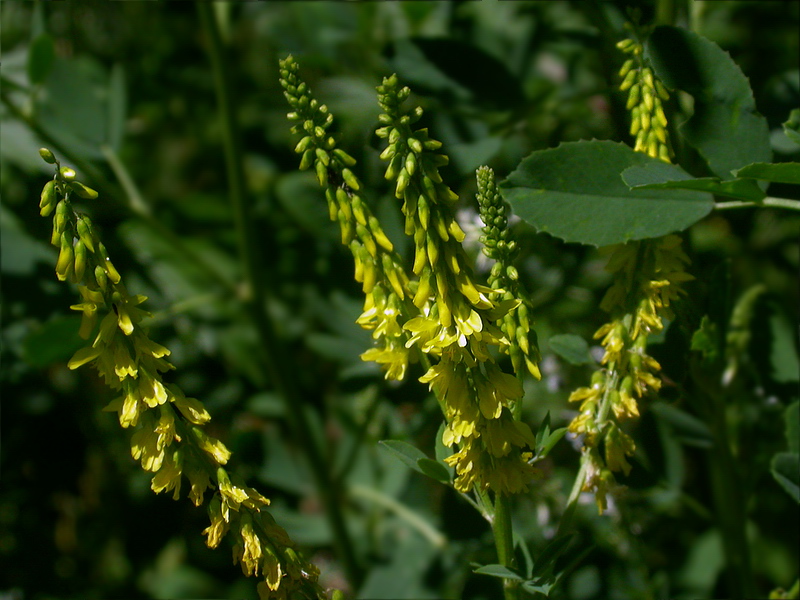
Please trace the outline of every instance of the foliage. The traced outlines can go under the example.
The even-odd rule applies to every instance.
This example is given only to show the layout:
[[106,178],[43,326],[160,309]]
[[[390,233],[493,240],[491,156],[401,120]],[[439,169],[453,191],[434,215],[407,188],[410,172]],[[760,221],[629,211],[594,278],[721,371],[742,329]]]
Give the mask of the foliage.
[[[0,591],[12,598],[255,597],[258,575],[263,598],[293,591],[314,597],[404,598],[570,598],[798,597],[798,346],[796,322],[800,183],[798,8],[794,3],[625,3],[522,2],[2,3],[2,206],[2,388],[4,398],[0,502]],[[147,490],[186,496],[164,465],[181,466],[198,509]],[[115,401],[104,381],[128,399],[144,380],[153,384],[139,402]],[[92,361],[104,375],[67,368]]]

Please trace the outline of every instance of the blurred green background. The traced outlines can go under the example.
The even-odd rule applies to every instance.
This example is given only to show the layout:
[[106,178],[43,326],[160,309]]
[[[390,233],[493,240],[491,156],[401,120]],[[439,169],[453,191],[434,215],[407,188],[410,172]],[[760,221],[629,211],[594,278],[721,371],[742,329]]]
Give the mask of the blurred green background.
[[[75,290],[56,281],[49,220],[38,216],[38,196],[50,172],[36,151],[46,145],[101,197],[79,206],[93,218],[131,293],[147,294],[151,337],[172,349],[173,381],[206,404],[213,417],[209,430],[234,450],[233,468],[272,500],[273,514],[321,570],[323,585],[347,588],[302,450],[289,433],[283,407],[257,359],[258,340],[234,293],[241,274],[222,153],[222,135],[205,37],[193,2],[71,2],[2,2],[2,113],[0,235],[2,276],[2,455],[0,459],[0,598],[7,600],[121,598],[254,598],[254,582],[241,576],[225,546],[213,552],[204,546],[205,511],[150,492],[149,478],[129,456],[128,434],[102,407],[113,397],[91,371],[69,371],[65,363],[80,344]],[[269,287],[268,309],[308,411],[336,465],[347,472],[347,515],[365,575],[361,598],[497,598],[499,580],[472,574],[472,563],[495,563],[490,527],[455,493],[411,471],[377,446],[380,439],[406,439],[433,456],[441,414],[413,368],[406,383],[386,384],[376,366],[359,360],[371,337],[354,323],[363,303],[352,265],[312,174],[299,172],[277,74],[277,59],[293,53],[314,93],[334,113],[343,148],[357,158],[367,197],[402,254],[410,256],[397,205],[382,175],[374,87],[395,71],[426,111],[423,121],[452,160],[442,174],[462,199],[458,212],[480,274],[490,267],[479,253],[474,168],[489,163],[502,179],[527,153],[566,141],[597,138],[629,141],[623,95],[615,91],[627,2],[484,2],[226,2],[212,4],[221,27],[245,164],[247,194],[260,232],[258,254]],[[687,238],[697,281],[687,287],[694,301],[681,309],[690,324],[759,283],[767,290],[745,326],[754,333],[740,361],[739,404],[731,414],[752,518],[748,524],[759,588],[789,587],[798,576],[798,509],[767,471],[772,454],[785,448],[783,410],[797,396],[798,216],[774,210],[715,213],[691,229]],[[707,451],[691,434],[693,409],[683,398],[689,331],[676,320],[652,349],[664,368],[663,410],[645,410],[633,433],[639,447],[625,497],[600,518],[590,497],[581,505],[575,549],[594,548],[552,597],[576,599],[721,598],[722,549],[710,506]],[[525,420],[535,428],[549,410],[554,426],[564,426],[576,413],[565,401],[571,390],[587,383],[593,364],[573,364],[551,350],[552,335],[575,333],[588,341],[605,316],[596,308],[609,282],[601,252],[560,242],[518,223],[514,230],[523,248],[518,266],[532,298],[543,357],[541,382],[526,381]],[[800,103],[799,2],[695,2],[684,20],[728,51],[750,79],[757,104],[770,123],[776,160],[800,160],[800,149],[782,134],[780,125]],[[514,505],[515,527],[536,554],[553,535],[578,465],[578,446],[567,438],[542,465],[545,477]],[[797,186],[772,186],[770,194],[799,199]],[[728,269],[730,295],[720,299],[719,270]],[[635,2],[647,23],[655,11],[651,2]]]

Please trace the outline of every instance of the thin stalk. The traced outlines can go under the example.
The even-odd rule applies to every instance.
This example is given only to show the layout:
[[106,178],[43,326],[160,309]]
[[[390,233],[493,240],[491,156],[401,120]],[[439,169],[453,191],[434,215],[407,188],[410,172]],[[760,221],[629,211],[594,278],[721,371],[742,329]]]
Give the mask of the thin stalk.
[[285,359],[286,353],[282,348],[273,325],[266,312],[266,294],[261,268],[263,263],[256,258],[252,215],[245,193],[242,152],[237,139],[237,127],[225,74],[224,55],[218,24],[210,3],[198,2],[197,7],[200,20],[209,44],[208,48],[222,124],[224,154],[231,202],[233,206],[241,257],[249,290],[244,299],[258,331],[261,342],[260,348],[268,376],[285,403],[287,417],[298,445],[306,453],[317,491],[321,498],[333,535],[334,548],[352,585],[357,588],[364,577],[353,550],[355,546],[347,529],[342,509],[344,505],[341,485],[331,477],[332,466],[305,413],[302,409],[303,399],[292,377],[293,370]]
[[447,544],[447,538],[426,520],[403,504],[376,489],[357,484],[350,487],[350,491],[354,497],[360,497],[382,506],[396,515],[423,536],[438,550],[444,550]]
[[719,202],[714,205],[714,210],[728,210],[744,208],[760,207],[764,206],[788,209],[796,211],[800,211],[800,201],[791,199],[772,197],[767,197],[758,202],[740,201],[731,201]]
[[[499,563],[513,571],[516,567],[516,561],[514,551],[510,504],[509,497],[505,494],[500,493],[495,496],[494,511],[492,526]],[[519,582],[511,579],[503,579],[504,600],[519,600]]]
[[709,455],[709,468],[715,512],[722,536],[725,554],[730,598],[749,598],[756,597],[745,527],[747,522],[743,489],[735,458],[731,451],[728,428],[725,416],[725,404],[723,394],[708,397],[710,423],[714,444]]

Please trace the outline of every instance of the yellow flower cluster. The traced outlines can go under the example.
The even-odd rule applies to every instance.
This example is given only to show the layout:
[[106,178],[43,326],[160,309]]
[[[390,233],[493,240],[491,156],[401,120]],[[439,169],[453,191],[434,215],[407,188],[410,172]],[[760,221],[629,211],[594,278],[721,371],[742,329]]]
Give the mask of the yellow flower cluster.
[[[584,436],[584,455],[590,466],[584,488],[595,491],[599,510],[606,508],[606,496],[615,486],[613,472],[629,473],[630,465],[626,459],[635,452],[635,442],[617,425],[622,421],[640,416],[637,401],[650,391],[657,392],[662,384],[657,374],[661,367],[657,361],[646,353],[648,336],[663,329],[663,318],[673,319],[671,303],[683,293],[679,285],[694,278],[683,270],[689,260],[680,247],[681,239],[673,234],[657,240],[615,245],[607,267],[616,277],[600,306],[612,314],[612,320],[599,328],[594,337],[600,339],[605,351],[601,364],[605,367],[595,373],[590,386],[577,389],[570,395],[569,402],[580,402],[579,414],[569,426],[570,432]],[[602,441],[604,456],[599,450]]]
[[447,157],[436,152],[442,143],[429,137],[426,129],[410,129],[423,113],[419,107],[410,114],[403,114],[400,107],[410,94],[409,88],[400,88],[396,75],[385,79],[378,89],[379,103],[384,112],[379,118],[378,136],[389,141],[380,158],[389,162],[385,175],[388,180],[395,181],[395,196],[403,201],[402,211],[405,217],[405,232],[415,240],[415,256],[412,271],[418,277],[412,302],[420,313],[405,323],[404,329],[412,334],[406,346],[415,346],[428,356],[438,360],[421,379],[435,391],[448,421],[443,441],[448,448],[457,443],[461,449],[446,460],[457,469],[456,489],[467,492],[473,485],[507,495],[525,490],[535,471],[527,462],[526,446],[534,447],[535,442],[529,426],[513,419],[510,408],[524,393],[516,377],[504,373],[495,365],[489,352],[489,346],[502,347],[509,346],[509,340],[495,324],[511,309],[519,304],[519,300],[507,300],[497,305],[490,299],[496,290],[475,283],[462,244],[465,235],[455,220],[453,208],[457,196],[442,180],[437,168],[448,163]]
[[234,538],[234,562],[240,562],[244,574],[263,577],[260,588],[261,598],[285,598],[296,592],[300,598],[315,599],[323,597],[315,569],[296,554],[288,537],[265,510],[269,500],[223,469],[231,454],[222,442],[206,434],[202,427],[211,417],[199,400],[186,397],[178,387],[164,382],[161,373],[175,368],[164,358],[170,354],[168,349],[150,340],[140,323],[149,314],[137,307],[147,298],[128,293],[88,217],[74,211],[70,198],[73,193],[86,198],[97,198],[97,193],[75,180],[75,171],[66,167],[61,168],[50,150],[42,149],[40,153],[45,161],[56,166],[56,175],[43,189],[40,205],[42,217],[55,211],[52,241],[60,250],[56,268],[57,278],[75,283],[83,301],[70,308],[82,312],[81,337],[88,340],[103,314],[91,345],[77,351],[69,362],[70,370],[88,364],[93,365],[109,387],[121,394],[103,410],[115,411],[123,428],[136,428],[131,439],[131,454],[145,470],[154,473],[150,486],[156,493],[172,491],[174,500],[179,498],[183,475],[191,486],[188,496],[196,506],[202,504],[206,488],[218,488],[207,508],[211,523],[205,531],[208,546],[214,548],[230,530]]
[[[664,318],[674,319],[671,304],[684,293],[680,286],[694,278],[684,270],[690,261],[681,248],[681,239],[675,234],[658,239],[638,241],[613,246],[606,270],[614,274],[614,281],[601,302],[601,308],[612,315],[612,319],[597,330],[594,337],[600,340],[605,351],[601,363],[603,367],[593,375],[590,387],[579,388],[570,395],[569,402],[581,402],[578,415],[568,427],[572,433],[584,436],[583,458],[586,476],[583,489],[594,492],[599,510],[606,509],[606,497],[616,486],[614,472],[629,473],[631,467],[627,460],[635,452],[635,442],[620,428],[619,423],[639,416],[638,401],[649,392],[657,392],[662,384],[657,375],[662,366],[646,352],[649,335],[662,331]],[[661,101],[669,98],[666,90],[643,61],[643,46],[632,38],[617,43],[618,49],[633,56],[625,61],[620,73],[623,80],[619,89],[629,91],[627,107],[632,117],[631,133],[637,136],[635,150],[669,162],[672,154],[666,129],[667,121]]]
[[334,119],[325,105],[312,98],[306,84],[299,79],[297,62],[290,56],[280,62],[281,84],[293,112],[288,113],[293,132],[303,134],[295,150],[302,155],[300,169],[314,168],[320,184],[324,187],[331,219],[340,223],[343,243],[349,246],[355,261],[355,274],[366,296],[363,313],[356,322],[372,332],[377,345],[363,354],[361,358],[381,363],[390,379],[403,379],[414,349],[439,361],[420,379],[434,389],[448,421],[444,442],[449,446],[459,443],[460,449],[447,460],[457,468],[456,488],[467,492],[474,485],[505,493],[523,491],[534,473],[522,450],[536,443],[528,426],[513,420],[509,407],[522,396],[522,387],[514,377],[503,373],[492,361],[488,347],[508,348],[509,340],[495,324],[520,303],[510,299],[496,305],[489,297],[499,291],[475,283],[461,244],[465,236],[453,217],[452,204],[457,198],[438,175],[438,167],[447,163],[447,157],[434,153],[442,143],[428,138],[425,130],[410,132],[411,117],[396,113],[409,91],[398,89],[396,78],[387,79],[379,89],[379,102],[387,113],[379,117],[383,125],[377,132],[391,144],[381,157],[390,162],[385,177],[396,182],[396,196],[404,200],[405,233],[414,239],[416,251],[412,272],[417,279],[411,281],[395,251],[361,196],[362,185],[351,169],[356,161],[336,146],[335,138],[327,132]]
[[628,37],[617,44],[618,48],[631,56],[623,65],[619,74],[622,79],[620,91],[628,91],[627,109],[631,111],[631,123],[630,134],[636,136],[635,150],[669,162],[673,155],[669,141],[669,135],[666,128],[668,124],[662,102],[669,99],[669,95],[663,84],[655,78],[651,69],[644,64],[642,44]]
[[357,161],[336,146],[336,140],[326,131],[334,121],[326,106],[311,97],[307,85],[299,79],[297,62],[290,56],[280,62],[281,83],[286,99],[294,110],[286,116],[295,123],[291,131],[304,134],[294,150],[302,156],[300,166],[301,171],[314,167],[320,185],[324,186],[331,220],[339,223],[343,244],[349,246],[355,262],[355,279],[361,283],[366,297],[362,314],[357,321],[363,328],[371,330],[377,345],[363,354],[362,359],[379,363],[384,368],[386,378],[400,380],[404,378],[409,361],[409,351],[405,344],[409,336],[402,329],[407,313],[406,307],[410,294],[408,277],[392,244],[360,194],[363,186],[351,169]]
[[478,189],[477,197],[481,219],[484,223],[482,240],[484,254],[496,261],[492,267],[489,279],[489,284],[501,301],[518,301],[517,305],[509,310],[498,324],[511,343],[500,348],[509,354],[515,372],[519,377],[526,370],[537,379],[542,379],[538,364],[540,358],[535,331],[530,327],[529,308],[529,301],[520,284],[517,270],[511,263],[517,250],[516,242],[509,237],[507,213],[507,205],[497,190],[494,171],[490,167],[483,166],[478,169],[476,174]]

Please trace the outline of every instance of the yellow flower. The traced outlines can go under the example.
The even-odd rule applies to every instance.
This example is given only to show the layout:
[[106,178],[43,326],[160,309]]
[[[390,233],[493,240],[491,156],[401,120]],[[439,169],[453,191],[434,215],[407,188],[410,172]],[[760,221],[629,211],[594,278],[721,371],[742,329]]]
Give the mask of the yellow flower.
[[214,496],[208,507],[208,512],[211,523],[208,527],[204,529],[202,533],[207,536],[206,545],[211,548],[216,548],[229,529],[229,522],[223,517],[221,501],[218,496]]
[[209,473],[204,469],[195,467],[186,469],[185,473],[191,485],[191,489],[188,496],[195,506],[202,504],[205,490],[211,487]]
[[160,468],[151,481],[151,489],[156,493],[173,490],[173,499],[178,500],[180,491],[182,470],[181,468],[182,458],[182,453],[180,448],[171,452],[167,452]]
[[239,522],[239,532],[243,543],[242,547],[237,540],[237,547],[241,548],[237,554],[244,574],[248,576],[258,575],[262,553],[262,543],[259,537],[253,529],[252,521],[249,514],[245,512],[241,515]]

